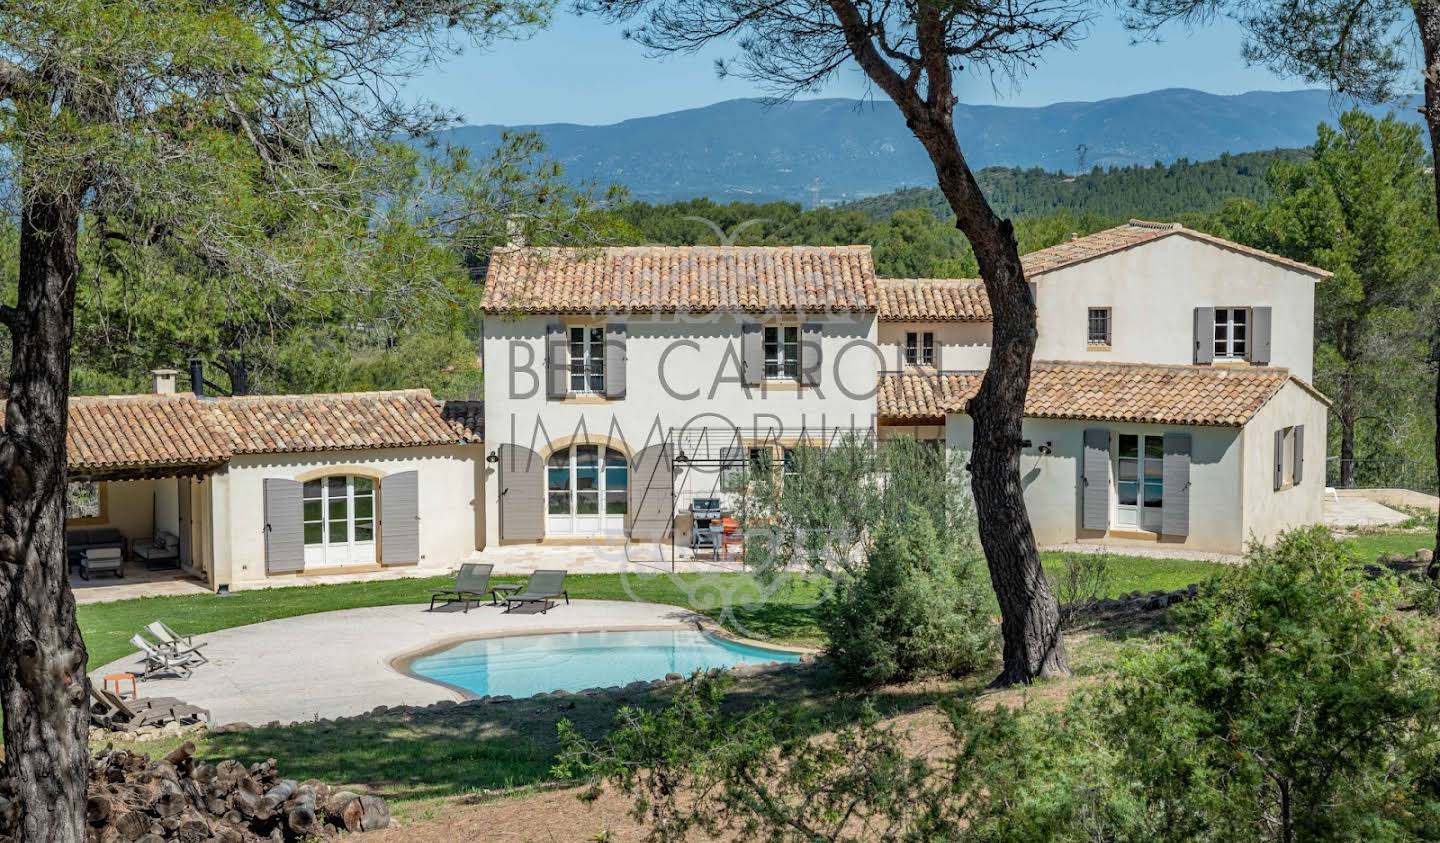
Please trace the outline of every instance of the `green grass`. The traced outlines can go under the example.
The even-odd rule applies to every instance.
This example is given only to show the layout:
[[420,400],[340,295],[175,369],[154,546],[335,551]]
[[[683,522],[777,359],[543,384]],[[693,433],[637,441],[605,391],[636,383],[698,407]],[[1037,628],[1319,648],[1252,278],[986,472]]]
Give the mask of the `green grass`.
[[1435,535],[1433,531],[1415,530],[1417,531],[1387,531],[1363,534],[1347,537],[1343,542],[1352,549],[1361,562],[1374,562],[1379,555],[1399,553],[1408,556],[1412,555],[1417,549],[1424,548],[1435,549]]
[[[432,589],[446,587],[454,578],[440,577],[244,591],[222,597],[208,594],[147,598],[79,606],[78,615],[93,669],[134,652],[128,639],[151,621],[161,619],[181,633],[193,635],[270,620],[335,610],[428,602]],[[821,641],[812,610],[821,593],[822,581],[794,576],[768,587],[749,575],[725,574],[639,575],[596,574],[567,577],[568,592],[575,599],[633,600],[686,607],[706,614],[739,634],[791,644],[818,645]],[[1209,577],[1219,566],[1204,562],[1113,556],[1110,594],[1177,588]],[[1052,578],[1064,569],[1065,554],[1045,554],[1044,563]],[[499,582],[519,582],[519,578],[501,578]]]
[[[658,704],[669,694],[663,690],[615,696],[522,700],[508,704],[457,707],[440,711],[397,712],[378,717],[324,721],[198,737],[198,752],[207,759],[236,758],[247,763],[273,757],[287,776],[360,786],[389,796],[402,816],[419,819],[455,797],[484,798],[493,792],[545,784],[557,749],[555,723],[566,718],[587,734],[603,735],[620,703]],[[240,592],[226,597],[207,595],[151,598],[81,606],[78,613],[94,667],[129,654],[129,636],[158,617],[185,633],[194,634],[297,615],[350,608],[428,602],[430,590],[448,584],[450,577]],[[747,636],[817,646],[822,643],[813,609],[823,590],[823,580],[795,576],[768,587],[749,576],[732,574],[687,575],[576,575],[567,580],[572,598],[636,600],[689,607],[708,614],[727,627]],[[737,697],[753,702],[786,700],[816,708],[817,716],[836,716],[852,693],[827,679],[828,671],[819,668],[747,678],[739,684]],[[1173,588],[1207,578],[1220,568],[1212,563],[1112,556],[1110,594]],[[886,707],[901,711],[933,707],[936,696],[954,691],[947,686],[894,690]],[[1052,577],[1064,569],[1066,556],[1046,553],[1044,562]],[[164,754],[176,741],[161,741],[134,746],[143,753]]]

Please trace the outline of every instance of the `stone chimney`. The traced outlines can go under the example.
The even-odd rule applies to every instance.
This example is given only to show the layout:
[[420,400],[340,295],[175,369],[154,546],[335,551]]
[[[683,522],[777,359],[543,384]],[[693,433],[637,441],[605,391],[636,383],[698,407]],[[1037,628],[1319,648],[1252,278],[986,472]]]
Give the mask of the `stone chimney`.
[[152,369],[153,389],[154,394],[175,394],[178,370],[167,368]]

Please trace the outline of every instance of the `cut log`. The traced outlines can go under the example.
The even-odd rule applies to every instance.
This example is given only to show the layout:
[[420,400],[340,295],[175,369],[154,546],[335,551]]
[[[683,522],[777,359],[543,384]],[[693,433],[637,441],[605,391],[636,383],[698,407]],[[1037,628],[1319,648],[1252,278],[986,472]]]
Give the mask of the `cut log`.
[[382,829],[388,827],[390,818],[387,805],[383,799],[362,794],[347,804],[342,811],[341,818],[347,831],[357,832]]

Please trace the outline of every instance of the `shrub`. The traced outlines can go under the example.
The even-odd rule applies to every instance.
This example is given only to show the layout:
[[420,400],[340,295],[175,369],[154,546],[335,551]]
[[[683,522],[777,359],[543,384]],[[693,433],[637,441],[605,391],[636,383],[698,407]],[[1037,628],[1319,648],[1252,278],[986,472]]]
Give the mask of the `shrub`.
[[1341,544],[1318,528],[1284,534],[1273,547],[1251,549],[1247,563],[1209,586],[1199,602],[1179,613],[1185,629],[1160,648],[1125,660],[1119,679],[1086,704],[1119,758],[1122,778],[1139,783],[1168,840],[1266,840],[1412,839],[1412,831],[1435,825],[1440,809],[1433,795],[1433,748],[1440,711],[1432,653],[1426,654],[1410,619],[1399,617],[1393,579],[1369,580]]
[[867,551],[867,563],[852,576],[840,576],[819,609],[819,622],[828,640],[828,651],[840,673],[852,681],[870,685],[934,674],[960,675],[975,670],[990,657],[994,631],[989,616],[989,600],[973,575],[974,558],[966,558],[960,542],[940,536],[933,517],[920,507],[910,503],[891,520],[879,526]]

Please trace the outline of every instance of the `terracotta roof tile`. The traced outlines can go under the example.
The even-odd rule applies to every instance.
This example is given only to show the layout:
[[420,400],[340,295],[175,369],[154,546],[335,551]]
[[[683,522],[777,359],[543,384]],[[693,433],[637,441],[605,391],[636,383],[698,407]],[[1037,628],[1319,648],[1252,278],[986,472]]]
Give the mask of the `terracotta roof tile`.
[[203,465],[217,465],[228,459],[232,453],[228,439],[217,427],[211,408],[189,396],[143,396],[127,396],[76,398],[71,400],[67,431],[68,465],[74,470]]
[[448,444],[462,439],[454,426],[443,417],[441,406],[426,389],[404,391],[280,396],[249,396],[217,399],[215,403],[235,453],[281,453]]
[[[1029,417],[1091,419],[1185,425],[1242,426],[1288,381],[1293,380],[1324,402],[1325,398],[1283,368],[1229,368],[1036,361],[1024,411]],[[900,422],[931,419],[962,411],[979,389],[982,372],[909,371],[882,375],[876,408],[880,417]]]
[[876,308],[875,276],[869,246],[716,247],[691,245],[686,247],[510,248],[495,251],[490,262],[482,308],[490,313],[575,314],[644,311],[667,312],[873,312]]
[[390,392],[197,399],[191,394],[76,397],[71,399],[67,431],[68,466],[77,473],[150,468],[208,467],[223,464],[236,454],[300,452],[433,445],[480,441],[483,419],[478,402],[454,402],[454,409],[435,400],[426,389]]
[[881,321],[922,321],[989,322],[992,318],[988,298],[982,282],[977,279],[877,279],[877,290],[879,298],[878,316]]
[[442,416],[456,431],[465,442],[484,442],[484,402],[480,400],[450,400],[443,403]]

